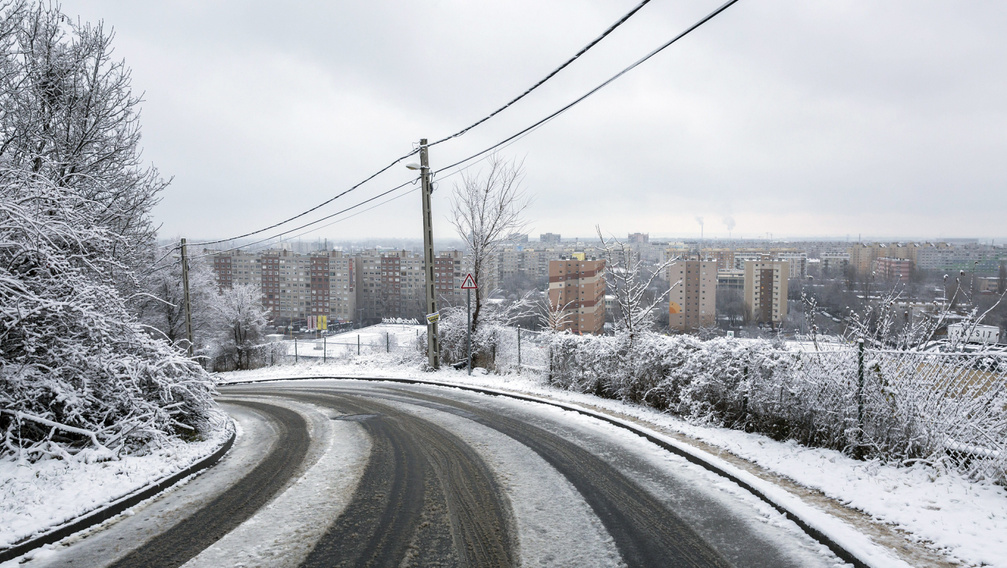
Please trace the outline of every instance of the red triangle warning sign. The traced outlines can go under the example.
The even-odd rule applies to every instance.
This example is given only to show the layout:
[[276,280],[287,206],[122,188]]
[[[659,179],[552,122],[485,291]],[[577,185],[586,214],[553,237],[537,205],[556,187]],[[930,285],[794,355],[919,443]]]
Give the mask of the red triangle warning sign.
[[472,290],[477,289],[477,287],[473,277],[471,273],[466,275],[461,286],[461,289]]

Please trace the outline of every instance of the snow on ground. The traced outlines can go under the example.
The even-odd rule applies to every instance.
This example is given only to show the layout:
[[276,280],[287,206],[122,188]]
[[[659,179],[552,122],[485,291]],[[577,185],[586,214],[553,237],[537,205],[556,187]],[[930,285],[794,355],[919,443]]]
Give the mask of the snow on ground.
[[367,355],[390,352],[412,352],[420,334],[426,330],[424,326],[397,324],[381,324],[315,339],[283,339],[288,355],[292,356],[296,354],[298,358],[317,359],[337,358],[357,355],[358,351],[362,355]]
[[[880,522],[891,524],[966,565],[1007,566],[1007,489],[990,484],[972,482],[954,471],[927,464],[899,467],[853,460],[835,451],[809,448],[738,431],[690,424],[651,409],[552,388],[533,375],[489,375],[477,368],[470,377],[464,370],[421,371],[424,358],[412,348],[421,327],[385,324],[326,338],[327,363],[321,363],[322,352],[299,341],[298,350],[302,363],[217,375],[222,383],[297,377],[375,377],[406,378],[508,390],[615,412],[710,443],[867,513]],[[0,547],[60,524],[184,468],[217,448],[225,436],[223,429],[216,438],[205,442],[168,447],[143,457],[128,457],[118,461],[95,463],[48,460],[28,465],[9,459],[0,460]],[[327,350],[337,343],[350,343],[342,355]],[[360,336],[362,356],[356,357],[356,335]]]
[[281,404],[301,414],[308,422],[313,442],[320,441],[325,445],[311,452],[320,452],[314,464],[287,489],[242,524],[183,565],[187,568],[211,568],[223,566],[269,566],[273,568],[297,567],[302,563],[328,528],[328,521],[341,513],[350,501],[366,465],[371,449],[370,440],[357,423],[331,420],[329,409],[304,410],[312,407],[286,401]]
[[[378,377],[403,378],[486,387],[546,397],[555,400],[606,409],[650,423],[661,428],[679,432],[721,448],[866,513],[875,519],[909,533],[913,538],[965,565],[1007,566],[1007,489],[985,482],[973,482],[953,470],[922,463],[909,467],[898,467],[874,461],[857,461],[831,450],[807,448],[791,442],[778,442],[764,436],[726,429],[692,424],[648,408],[551,388],[537,377],[528,375],[489,375],[477,368],[470,377],[464,370],[443,369],[437,372],[423,372],[421,354],[408,359],[404,348],[387,355],[379,353],[330,362],[283,366],[218,375],[222,382],[261,380],[294,377]],[[399,327],[401,336],[415,336],[415,326],[375,326],[374,333],[394,332]]]
[[81,460],[44,459],[34,463],[20,462],[15,458],[0,458],[0,547],[7,547],[24,539],[56,527],[119,499],[162,479],[172,476],[212,453],[224,444],[233,431],[231,421],[221,416],[216,429],[207,440],[191,443],[178,442],[172,445],[163,447],[143,456],[127,456],[112,461],[96,461],[87,459],[87,451],[80,453]]

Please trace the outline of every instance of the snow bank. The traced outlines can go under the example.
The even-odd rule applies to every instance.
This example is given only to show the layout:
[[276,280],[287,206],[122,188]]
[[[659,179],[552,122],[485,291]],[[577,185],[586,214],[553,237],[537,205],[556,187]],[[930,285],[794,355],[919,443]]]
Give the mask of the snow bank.
[[[441,383],[478,386],[533,395],[632,417],[650,424],[659,430],[679,432],[718,447],[810,488],[819,490],[836,501],[864,512],[876,521],[908,533],[910,539],[963,565],[1007,566],[1007,489],[986,481],[974,481],[956,470],[941,463],[918,462],[909,467],[886,465],[879,460],[859,461],[834,450],[808,448],[791,441],[776,441],[766,436],[714,426],[695,424],[644,406],[556,388],[535,374],[487,374],[483,369],[475,369],[472,376],[451,369],[429,372],[422,371],[422,359],[402,365],[391,355],[379,354],[350,361],[271,368],[217,375],[221,383],[313,377],[400,378]],[[835,532],[840,521],[821,511],[812,521],[823,530]],[[779,499],[797,499],[779,488]]]
[[129,455],[110,461],[44,458],[33,463],[8,457],[0,460],[0,548],[7,547],[66,523],[162,479],[172,476],[214,452],[224,444],[233,431],[230,420],[218,415],[214,428],[203,441],[188,443],[174,440],[144,456]]

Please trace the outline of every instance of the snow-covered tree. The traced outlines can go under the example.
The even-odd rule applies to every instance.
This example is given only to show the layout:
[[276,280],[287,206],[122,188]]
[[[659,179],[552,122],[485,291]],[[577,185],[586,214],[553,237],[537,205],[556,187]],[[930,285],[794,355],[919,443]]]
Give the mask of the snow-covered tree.
[[87,220],[120,236],[105,253],[116,262],[102,267],[113,274],[120,289],[131,295],[136,289],[132,269],[152,260],[146,254],[156,232],[149,215],[166,183],[155,168],[142,162],[140,146],[139,98],[132,93],[130,73],[123,60],[112,59],[112,34],[101,24],[76,23],[61,13],[58,4],[16,0],[0,8],[6,32],[0,41],[0,160],[7,167],[29,171],[62,188],[71,188],[81,199],[75,206],[86,210]]
[[494,154],[488,159],[489,171],[470,175],[464,172],[461,185],[456,185],[453,192],[451,220],[460,238],[465,242],[472,273],[477,287],[471,322],[473,331],[477,330],[485,302],[489,292],[487,284],[491,260],[498,251],[502,242],[510,235],[521,231],[525,226],[523,215],[530,203],[522,187],[522,163],[509,162]]
[[171,435],[200,433],[212,413],[212,382],[202,369],[165,342],[147,335],[127,310],[108,269],[116,263],[104,253],[123,239],[91,221],[87,198],[30,171],[4,169],[0,171],[0,431],[4,453],[14,453],[30,459],[50,454],[63,457],[87,447],[107,455],[138,449]]
[[[645,269],[644,264],[629,246],[614,238],[607,241],[603,236],[600,227],[595,227],[605,253],[606,265],[607,293],[615,297],[615,324],[617,333],[627,335],[631,343],[641,332],[649,331],[653,327],[654,310],[670,293],[671,287],[656,294],[651,293],[652,284],[668,266],[671,261],[662,262],[649,272]],[[679,284],[672,282],[672,287]]]
[[264,329],[267,322],[266,313],[262,306],[262,296],[259,288],[251,285],[237,285],[222,291],[214,307],[218,328],[217,344],[214,349],[215,358],[225,368],[247,369],[255,366],[255,354],[264,341]]
[[[174,345],[185,348],[187,343],[181,261],[177,250],[170,249],[167,253],[161,252],[161,258],[150,269],[141,273],[139,277],[143,282],[146,293],[136,296],[135,308],[141,323],[156,331]],[[194,351],[198,351],[208,346],[217,332],[214,307],[219,297],[215,278],[205,258],[199,255],[190,255],[188,259],[189,269],[188,273],[193,334]]]
[[16,1],[0,5],[0,437],[3,451],[31,459],[47,455],[68,457],[85,449],[109,456],[158,444],[172,436],[199,434],[215,415],[210,376],[166,342],[148,335],[127,308],[124,295],[136,291],[135,269],[148,251],[153,232],[148,214],[164,184],[153,169],[140,163],[136,98],[130,94],[128,70],[111,59],[110,36],[99,27],[71,23],[55,5]]

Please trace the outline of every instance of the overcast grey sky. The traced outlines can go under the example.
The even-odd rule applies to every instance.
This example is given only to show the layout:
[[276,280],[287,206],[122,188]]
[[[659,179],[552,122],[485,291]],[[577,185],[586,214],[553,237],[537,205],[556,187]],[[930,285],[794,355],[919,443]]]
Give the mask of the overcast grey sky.
[[[886,237],[1003,239],[1007,217],[1007,2],[742,0],[714,20],[558,118],[501,151],[502,156],[524,160],[525,186],[535,201],[528,214],[531,233],[558,232],[567,237],[593,235],[595,225],[614,235],[640,231],[656,236],[698,237],[703,217],[706,237],[736,237]],[[341,192],[412,149],[420,138],[438,139],[475,121],[532,85],[637,4],[639,0],[512,0],[494,3],[465,0],[330,2],[63,0],[65,13],[114,26],[116,54],[132,68],[134,89],[145,93],[142,111],[144,157],[174,179],[154,212],[163,236],[228,237],[272,224]],[[700,19],[722,2],[654,0],[608,38],[528,98],[462,137],[430,149],[431,166],[440,168],[492,145],[561,107]],[[302,238],[421,237],[418,191],[307,235]],[[399,166],[321,210],[330,214],[415,177]],[[453,236],[446,219],[450,191],[460,176],[441,176],[434,194],[435,238]]]

